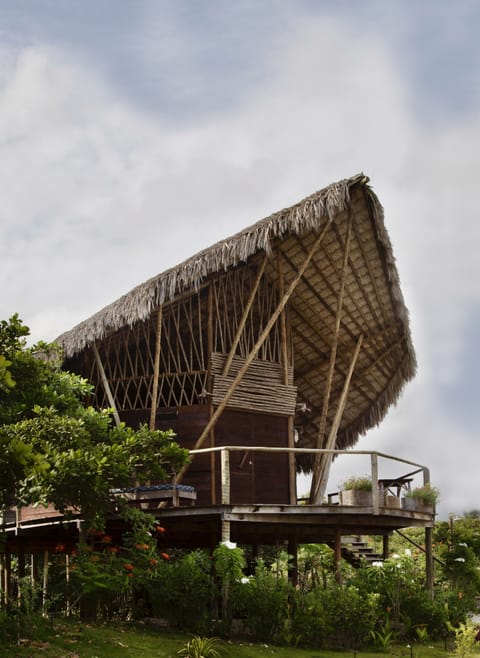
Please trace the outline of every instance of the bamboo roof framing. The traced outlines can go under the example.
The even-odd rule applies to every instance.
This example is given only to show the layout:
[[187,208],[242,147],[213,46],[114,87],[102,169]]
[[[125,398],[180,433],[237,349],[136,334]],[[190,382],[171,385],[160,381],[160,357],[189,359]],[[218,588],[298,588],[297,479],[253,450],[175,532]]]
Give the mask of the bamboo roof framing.
[[[353,445],[360,434],[379,423],[417,368],[410,334],[408,317],[380,202],[368,184],[368,178],[361,174],[324,188],[291,207],[280,211],[147,281],[58,338],[67,359],[79,364],[81,358],[97,383],[99,399],[105,399],[93,348],[95,344],[118,409],[198,403],[206,394],[212,410],[208,424],[198,438],[197,445],[202,445],[225,406],[242,407],[270,390],[276,401],[256,400],[258,409],[293,416],[301,447],[316,447],[330,441],[339,450]],[[297,465],[307,471],[314,466],[310,455],[298,459]]]

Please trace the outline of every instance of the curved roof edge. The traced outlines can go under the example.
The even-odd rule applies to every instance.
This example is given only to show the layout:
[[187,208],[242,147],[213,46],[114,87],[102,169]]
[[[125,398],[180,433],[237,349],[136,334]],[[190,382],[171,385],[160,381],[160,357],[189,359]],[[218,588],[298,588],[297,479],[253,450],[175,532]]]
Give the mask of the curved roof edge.
[[415,361],[414,352],[410,337],[408,312],[404,302],[390,241],[383,220],[383,209],[377,197],[368,184],[369,178],[362,173],[329,185],[290,207],[279,211],[259,221],[231,237],[223,240],[189,258],[182,263],[151,278],[58,337],[56,341],[63,347],[66,358],[72,357],[94,342],[103,339],[108,333],[145,319],[161,304],[172,299],[181,292],[197,288],[208,275],[235,265],[261,250],[269,251],[271,241],[288,233],[301,233],[306,229],[319,229],[325,220],[330,220],[350,206],[350,189],[357,185],[363,186],[371,207],[379,241],[383,247],[388,274],[399,317],[403,324],[409,345],[409,351]]

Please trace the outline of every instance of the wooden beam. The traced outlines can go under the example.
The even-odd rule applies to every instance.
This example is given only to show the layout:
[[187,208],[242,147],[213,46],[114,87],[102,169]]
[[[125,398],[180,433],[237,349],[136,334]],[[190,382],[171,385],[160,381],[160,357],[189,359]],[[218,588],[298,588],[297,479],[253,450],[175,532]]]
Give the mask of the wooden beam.
[[158,387],[160,366],[161,346],[162,321],[163,317],[163,306],[160,304],[157,314],[156,330],[154,363],[153,382],[151,404],[150,422],[149,426],[151,431],[155,429],[157,405],[158,399]]
[[334,549],[335,557],[335,579],[337,583],[341,585],[343,580],[342,576],[341,563],[341,532],[340,528],[337,528],[335,534],[335,545]]
[[[342,313],[349,254],[352,223],[352,214],[350,210],[348,215],[347,234],[345,245],[340,283],[340,287],[338,292],[337,307],[335,317],[335,324],[326,383],[322,406],[319,428],[316,445],[317,450],[324,447],[324,439],[331,392],[335,367]],[[318,453],[315,457],[313,471],[310,495],[310,502],[317,500],[319,487],[322,476],[322,467],[323,459],[329,458]]]
[[[356,349],[351,362],[350,367],[345,380],[344,385],[335,416],[326,442],[325,449],[330,450],[334,449],[338,431],[344,411],[353,373],[361,348],[363,340],[363,335],[360,335],[358,340]],[[311,493],[311,502],[319,505],[324,494],[327,484],[330,467],[332,459],[332,453],[325,454],[320,466],[317,479],[315,483],[315,488]]]
[[92,343],[92,347],[97,365],[100,373],[101,378],[107,397],[110,406],[113,410],[113,414],[115,422],[117,427],[119,427],[121,423],[120,419],[108,380],[95,342]]
[[433,600],[434,594],[434,571],[433,548],[433,531],[432,527],[425,527],[425,542],[426,564],[426,585],[427,591]]
[[268,258],[266,252],[262,261],[249,297],[236,332],[233,342],[222,373],[224,376],[228,375],[229,370],[237,347],[253,303],[267,263]]
[[[287,335],[287,321],[285,309],[281,313],[280,319],[281,339],[281,355],[283,370],[283,381],[284,385],[289,385],[289,355]],[[291,505],[297,505],[296,465],[295,454],[289,451],[288,456],[289,490],[289,501]],[[289,449],[294,447],[294,415],[289,415],[287,422],[287,441]],[[281,253],[279,249],[277,252],[277,271],[278,285],[280,298],[284,297],[284,282],[281,270],[281,263],[280,259]],[[297,574],[294,580],[296,585]]]
[[[296,276],[292,281],[288,289],[268,321],[262,333],[257,340],[249,355],[235,377],[221,404],[217,408],[204,429],[194,446],[193,449],[200,448],[208,434],[213,429],[247,370],[250,365],[268,336],[271,330],[290,298],[304,274],[309,264],[327,232],[332,221],[330,218],[325,226],[315,240],[303,263],[299,269]],[[177,477],[176,481],[179,482],[188,468],[188,464],[182,468]]]
[[[213,294],[212,283],[210,282],[208,290],[207,307],[208,316],[207,321],[207,385],[208,401],[209,419],[213,416],[213,411],[212,397],[213,389],[212,363],[213,343]],[[210,484],[211,504],[215,505],[217,501],[216,462],[216,457],[214,451],[210,455]],[[210,433],[210,447],[214,447],[215,443],[215,439],[214,428]]]

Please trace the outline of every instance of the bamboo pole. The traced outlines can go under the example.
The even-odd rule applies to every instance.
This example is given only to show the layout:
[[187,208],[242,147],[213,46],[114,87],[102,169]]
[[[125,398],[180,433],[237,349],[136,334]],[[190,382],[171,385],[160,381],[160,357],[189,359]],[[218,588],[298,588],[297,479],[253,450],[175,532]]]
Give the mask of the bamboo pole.
[[[291,283],[287,291],[275,310],[253,348],[231,384],[222,402],[217,408],[202,432],[193,449],[197,449],[201,446],[211,430],[212,430],[236,389],[270,332],[274,324],[287,303],[302,277],[312,258],[322,241],[330,225],[332,220],[330,219],[325,226],[314,242],[302,265],[299,269],[296,276]],[[182,468],[177,477],[176,482],[179,482],[188,468],[188,464]]]
[[[214,347],[213,328],[213,290],[211,281],[208,289],[207,308],[208,315],[207,320],[207,385],[208,401],[209,419],[213,416],[213,410],[212,396],[213,390],[212,361],[212,355]],[[217,501],[216,462],[216,457],[214,451],[210,455],[210,471],[211,477],[210,481],[211,503],[213,506]],[[215,436],[213,427],[210,433],[210,447],[214,447],[215,443]]]
[[262,278],[268,259],[266,252],[262,261],[256,278],[248,300],[243,313],[228,356],[223,369],[223,375],[227,376],[237,347],[248,317]]
[[[281,339],[281,354],[283,369],[283,381],[284,385],[289,385],[289,360],[287,338],[287,321],[285,309],[281,313],[280,319]],[[296,470],[295,453],[289,452],[288,457],[289,487],[289,501],[291,505],[295,505],[297,501]],[[289,414],[287,424],[287,440],[289,449],[294,447],[294,417]],[[284,282],[281,270],[280,253],[278,249],[277,254],[277,273],[280,298],[284,297]]]
[[[354,354],[345,380],[344,385],[337,409],[325,447],[325,449],[330,450],[334,448],[338,431],[343,414],[347,399],[352,376],[361,348],[363,340],[363,335],[360,335],[357,342],[357,346]],[[327,485],[329,471],[332,459],[332,453],[326,453],[321,463],[321,469],[319,472],[315,488],[311,493],[311,501],[314,505],[320,503]]]
[[117,427],[119,427],[121,423],[120,419],[107,377],[95,342],[91,344],[100,374],[101,378],[110,406],[113,410],[113,414],[115,422]]
[[160,305],[157,314],[155,349],[154,362],[153,383],[151,405],[150,422],[149,426],[151,431],[155,429],[156,415],[158,396],[158,386],[160,367],[161,345],[161,338],[163,314],[163,305]]
[[[347,234],[345,244],[341,276],[336,312],[334,333],[330,356],[329,365],[320,421],[316,447],[320,449],[324,446],[324,438],[326,429],[327,417],[334,374],[341,322],[346,277],[350,247],[352,223],[352,214],[350,210],[348,215]],[[310,495],[310,503],[317,499],[320,482],[322,475],[322,457],[319,453],[315,458],[313,472]]]

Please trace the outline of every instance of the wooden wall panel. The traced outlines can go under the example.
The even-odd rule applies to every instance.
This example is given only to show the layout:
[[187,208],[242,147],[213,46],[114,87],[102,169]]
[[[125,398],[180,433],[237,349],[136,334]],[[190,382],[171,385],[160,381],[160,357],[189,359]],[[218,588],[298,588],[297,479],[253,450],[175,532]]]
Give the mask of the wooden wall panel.
[[[230,453],[231,497],[231,504],[257,504],[262,503],[289,504],[288,454],[264,453],[241,451]],[[215,429],[215,446],[245,446],[288,447],[288,419],[284,417],[238,411],[226,409],[220,418]],[[164,430],[171,429],[177,434],[176,439],[183,448],[191,449],[208,421],[209,411],[207,405],[195,405],[161,410],[156,416],[156,428]],[[184,476],[183,483],[194,486],[197,492],[197,505],[211,505],[211,464],[209,455],[196,455]],[[148,421],[148,412],[132,411],[122,413],[122,420],[132,425]],[[220,455],[216,454],[215,461],[217,491],[220,491]],[[221,503],[218,497],[215,503]]]

